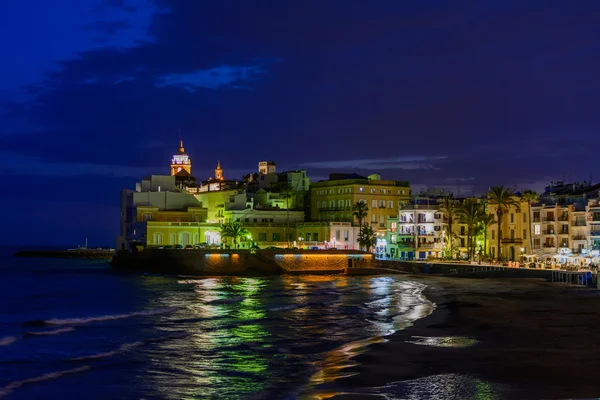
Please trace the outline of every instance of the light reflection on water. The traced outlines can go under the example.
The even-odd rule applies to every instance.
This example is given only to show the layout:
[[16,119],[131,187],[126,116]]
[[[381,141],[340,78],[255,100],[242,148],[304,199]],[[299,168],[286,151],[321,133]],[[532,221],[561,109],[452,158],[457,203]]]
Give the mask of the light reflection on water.
[[397,277],[290,276],[274,278],[215,278],[179,281],[178,288],[161,293],[162,306],[180,307],[178,312],[156,319],[153,329],[161,331],[185,331],[192,334],[184,339],[162,342],[141,349],[138,357],[147,357],[147,366],[140,376],[147,384],[148,392],[143,394],[167,399],[194,398],[236,399],[251,395],[261,398],[295,398],[311,387],[348,375],[343,369],[354,364],[349,358],[366,350],[369,344],[384,341],[385,336],[432,312],[434,306],[421,295],[424,285]]

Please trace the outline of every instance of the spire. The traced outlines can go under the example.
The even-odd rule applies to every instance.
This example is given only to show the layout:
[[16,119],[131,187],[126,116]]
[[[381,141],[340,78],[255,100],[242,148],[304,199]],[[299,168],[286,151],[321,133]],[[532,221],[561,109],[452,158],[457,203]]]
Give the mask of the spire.
[[180,142],[178,152],[180,154],[185,154],[185,152],[182,141],[180,138]]

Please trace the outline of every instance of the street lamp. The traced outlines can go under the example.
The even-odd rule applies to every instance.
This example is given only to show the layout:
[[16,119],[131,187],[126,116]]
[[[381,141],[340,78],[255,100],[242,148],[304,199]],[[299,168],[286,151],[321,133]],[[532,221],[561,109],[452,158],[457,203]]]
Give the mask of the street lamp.
[[526,260],[525,259],[524,256],[525,248],[523,247],[521,247],[521,253],[522,261]]

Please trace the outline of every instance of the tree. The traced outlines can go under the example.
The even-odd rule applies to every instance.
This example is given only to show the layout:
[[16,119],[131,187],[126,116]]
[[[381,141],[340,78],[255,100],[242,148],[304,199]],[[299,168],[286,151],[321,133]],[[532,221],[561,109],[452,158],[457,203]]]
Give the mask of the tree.
[[237,249],[238,239],[249,236],[249,232],[246,228],[242,227],[240,222],[230,222],[222,224],[220,227],[221,231],[221,237],[226,238],[230,238],[233,240],[235,248]]
[[[362,231],[362,222],[368,215],[368,211],[369,209],[366,203],[362,201],[359,201],[352,206],[353,216],[354,216],[358,219],[359,225],[359,239]],[[359,240],[359,244],[360,246],[360,242]],[[361,244],[361,248],[362,250],[362,246]]]
[[474,240],[473,240],[475,231],[484,213],[480,205],[476,199],[469,198],[471,199],[466,199],[459,205],[458,214],[461,222],[467,226],[467,250],[469,259],[473,260],[474,254]]
[[483,253],[485,257],[487,254],[487,245],[488,231],[489,227],[495,223],[496,223],[496,221],[493,214],[487,214],[484,209],[484,211],[479,222],[482,228],[484,236],[484,244],[483,249],[484,249]]
[[288,184],[284,184],[280,189],[280,197],[286,201],[286,222],[285,231],[286,239],[288,243],[288,248],[290,247],[290,243],[288,231],[289,225],[289,199],[293,197],[294,196],[296,192],[293,187],[292,187]]
[[377,236],[374,230],[370,226],[366,226],[361,228],[359,232],[359,236],[358,241],[361,248],[365,248],[366,251],[370,251],[373,246],[375,245]]
[[455,200],[451,194],[450,196],[443,198],[439,206],[439,210],[447,221],[448,227],[448,232],[449,252],[451,256],[454,254],[453,249],[453,240],[454,236],[453,234],[452,227],[454,219],[459,216],[459,211],[458,206]]
[[489,205],[496,205],[496,214],[498,227],[497,250],[496,258],[499,262],[501,259],[501,250],[500,243],[501,245],[503,215],[508,212],[511,207],[515,207],[520,212],[520,204],[513,192],[503,186],[498,187],[491,187],[488,193]]
[[[528,203],[529,219],[529,225],[531,228],[532,219],[531,206],[539,201],[539,194],[531,190],[526,190],[521,196],[521,201],[525,201]],[[530,248],[533,255],[533,236],[530,228],[529,232],[530,246]]]

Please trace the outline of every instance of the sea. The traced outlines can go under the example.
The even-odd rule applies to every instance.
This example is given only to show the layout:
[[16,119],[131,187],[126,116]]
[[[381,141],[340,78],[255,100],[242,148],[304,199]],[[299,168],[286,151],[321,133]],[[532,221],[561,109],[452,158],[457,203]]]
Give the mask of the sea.
[[[349,374],[343,367],[355,365],[352,356],[368,350],[368,344],[378,342],[434,311],[435,305],[423,295],[424,284],[401,276],[291,276],[256,278],[242,277],[205,278],[122,273],[113,270],[106,260],[16,258],[11,256],[16,249],[0,247],[0,399],[324,399],[322,388]],[[434,390],[416,380],[395,388],[396,398],[436,398]],[[457,384],[463,377],[440,376],[438,385]],[[465,398],[464,385],[459,398]]]

